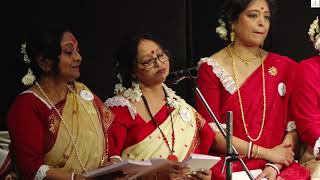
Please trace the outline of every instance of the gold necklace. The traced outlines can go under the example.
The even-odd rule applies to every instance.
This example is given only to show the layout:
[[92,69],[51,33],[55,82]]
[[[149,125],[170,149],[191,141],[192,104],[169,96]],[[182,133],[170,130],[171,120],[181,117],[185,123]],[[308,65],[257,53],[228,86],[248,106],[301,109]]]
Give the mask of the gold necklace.
[[253,60],[257,58],[257,56],[255,56],[251,58],[246,59],[241,56],[240,55],[235,52],[237,51],[233,51],[231,45],[230,47],[230,52],[231,50],[233,55],[234,54],[236,56],[247,65],[253,61]]
[[232,59],[233,69],[233,73],[235,78],[235,82],[237,87],[237,92],[239,100],[241,115],[242,120],[244,129],[247,136],[250,140],[254,142],[259,140],[261,136],[264,129],[265,122],[266,106],[266,89],[265,82],[264,67],[264,63],[262,57],[263,57],[262,54],[261,50],[259,48],[260,57],[261,55],[262,74],[262,78],[263,94],[263,112],[261,125],[259,133],[257,137],[256,138],[252,138],[249,133],[247,128],[245,119],[242,101],[240,90],[238,83],[238,80],[236,74],[236,68],[232,50],[230,44],[228,47],[230,55]]
[[[73,146],[75,150],[76,155],[81,167],[85,173],[87,170],[84,165],[80,157],[80,154],[74,138],[69,127],[66,123],[64,119],[61,114],[51,101],[38,83],[37,80],[35,83],[42,94],[46,99],[48,102],[54,109],[58,115],[66,129],[68,134],[69,135]],[[101,158],[100,165],[103,166],[105,155],[104,156],[104,151],[103,149],[103,154]],[[81,100],[80,102],[83,106],[93,123],[93,119],[88,111],[82,103]],[[100,139],[101,140],[100,134],[99,134],[97,129],[94,124],[96,132],[99,138],[100,143],[103,144],[103,140],[101,143]],[[79,102],[79,98],[78,98],[76,93],[67,85],[68,89],[72,91],[76,96]],[[104,146],[105,145],[102,145],[102,149]]]

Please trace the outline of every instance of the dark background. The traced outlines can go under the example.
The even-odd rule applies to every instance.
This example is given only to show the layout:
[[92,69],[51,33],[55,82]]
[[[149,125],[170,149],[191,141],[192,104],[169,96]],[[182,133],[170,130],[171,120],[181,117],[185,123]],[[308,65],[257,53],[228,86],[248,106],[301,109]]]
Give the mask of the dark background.
[[[209,56],[225,46],[226,44],[216,36],[215,30],[217,23],[219,6],[223,0],[163,0],[159,1],[151,0],[129,0],[87,1],[83,0],[25,1],[10,1],[10,4],[2,5],[1,18],[1,28],[2,58],[0,75],[1,79],[0,104],[0,129],[6,129],[5,119],[9,107],[17,94],[24,90],[21,80],[26,71],[23,66],[20,51],[20,43],[35,29],[44,24],[60,23],[67,24],[77,31],[83,62],[81,68],[81,80],[104,101],[113,95],[114,85],[117,81],[113,73],[113,61],[112,56],[121,38],[129,33],[140,31],[153,33],[164,41],[173,56],[171,66],[172,71],[188,67],[196,66],[199,58]],[[265,44],[265,49],[287,56],[297,61],[301,60],[316,54],[308,39],[307,33],[310,24],[320,12],[320,8],[312,9],[308,0],[293,1],[289,0],[280,0],[278,4],[278,11],[275,19],[272,23],[272,28]],[[178,85],[170,86],[189,102],[193,105],[193,95],[190,82],[183,82]]]

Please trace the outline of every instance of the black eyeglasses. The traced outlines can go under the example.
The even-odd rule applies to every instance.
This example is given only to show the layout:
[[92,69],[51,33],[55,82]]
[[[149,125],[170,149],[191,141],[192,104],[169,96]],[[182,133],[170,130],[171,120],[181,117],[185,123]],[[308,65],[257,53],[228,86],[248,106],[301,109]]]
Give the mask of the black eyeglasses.
[[161,51],[161,53],[155,55],[157,56],[154,58],[150,58],[146,59],[141,62],[138,62],[138,64],[140,64],[146,69],[144,70],[149,70],[155,67],[156,63],[157,59],[158,60],[162,63],[163,63],[169,60],[169,58],[164,51]]

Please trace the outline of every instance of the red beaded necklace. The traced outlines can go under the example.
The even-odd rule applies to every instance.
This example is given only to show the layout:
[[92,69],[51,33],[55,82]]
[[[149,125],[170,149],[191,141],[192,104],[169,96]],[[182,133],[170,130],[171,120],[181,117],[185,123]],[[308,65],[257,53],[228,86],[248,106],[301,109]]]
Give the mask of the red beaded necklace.
[[165,90],[163,88],[163,90],[165,94],[166,106],[168,115],[170,115],[171,124],[172,130],[172,138],[171,149],[168,140],[159,125],[159,124],[154,118],[152,114],[146,99],[145,96],[142,95],[142,98],[145,106],[153,122],[154,122],[161,133],[163,139],[169,149],[171,153],[167,158],[167,159],[171,160],[176,161],[178,160],[177,156],[174,155],[174,154],[175,134],[173,124],[172,116],[170,112],[169,111],[169,106],[167,100],[168,95],[167,94]]

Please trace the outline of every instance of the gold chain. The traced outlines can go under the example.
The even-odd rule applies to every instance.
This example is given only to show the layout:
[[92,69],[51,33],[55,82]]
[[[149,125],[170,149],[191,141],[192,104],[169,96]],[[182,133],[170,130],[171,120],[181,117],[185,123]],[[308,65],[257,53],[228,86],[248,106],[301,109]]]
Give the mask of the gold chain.
[[[87,170],[84,165],[80,157],[80,154],[78,148],[77,148],[75,140],[68,125],[66,123],[64,119],[61,114],[48,97],[41,87],[38,83],[39,82],[35,82],[35,83],[42,94],[46,99],[48,102],[54,109],[58,115],[66,129],[68,134],[69,134],[70,138],[76,153],[77,158],[80,164],[80,165],[84,172],[87,172]],[[67,84],[67,86],[76,96],[78,100],[83,106],[93,123],[93,119],[88,111],[82,103],[77,96],[77,95]],[[99,139],[100,143],[103,144],[103,143],[97,129],[94,124],[95,129]],[[104,151],[103,149],[103,154],[101,158],[100,165],[102,166],[104,162]],[[105,145],[102,145],[102,149],[104,146]]]
[[[247,65],[253,61],[253,60],[257,58],[256,56],[255,56],[251,58],[246,59],[241,56],[234,51],[231,52],[235,55],[242,61]],[[231,49],[232,51],[232,47],[230,47]]]
[[261,136],[264,129],[265,122],[266,106],[266,89],[265,82],[264,65],[263,58],[261,50],[259,48],[259,52],[261,57],[262,75],[263,96],[263,112],[261,125],[259,133],[257,137],[256,138],[252,138],[249,133],[247,128],[245,119],[242,101],[240,90],[238,83],[238,80],[236,74],[236,68],[232,50],[231,49],[231,45],[228,46],[230,55],[232,59],[233,68],[234,78],[235,76],[235,81],[237,88],[237,92],[239,100],[241,115],[242,120],[244,129],[247,136],[250,140],[254,142],[259,140]]

